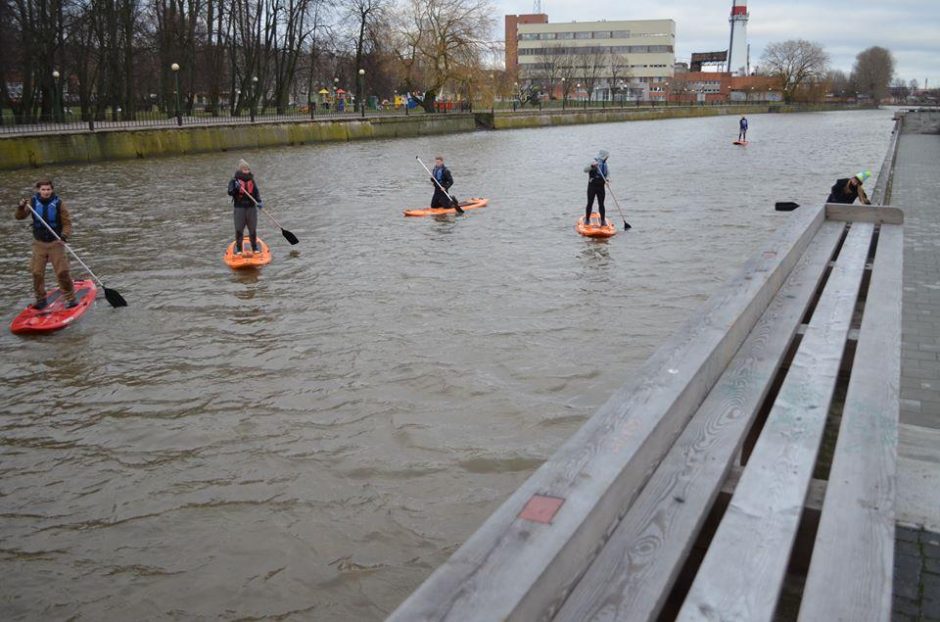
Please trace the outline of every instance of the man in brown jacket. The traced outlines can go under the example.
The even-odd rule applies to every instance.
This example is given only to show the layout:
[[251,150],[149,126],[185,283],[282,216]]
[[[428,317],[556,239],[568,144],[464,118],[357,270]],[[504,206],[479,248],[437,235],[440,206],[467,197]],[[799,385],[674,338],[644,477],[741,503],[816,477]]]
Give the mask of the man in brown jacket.
[[[21,200],[15,212],[15,218],[21,220],[33,215],[33,251],[30,265],[36,301],[32,307],[41,310],[47,306],[45,283],[45,270],[47,263],[51,262],[60,287],[67,301],[67,308],[74,308],[77,304],[73,284],[70,274],[70,265],[63,242],[67,241],[72,233],[70,214],[61,200],[55,193],[51,180],[42,180],[36,183],[37,194],[30,198]],[[56,235],[49,231],[51,227]],[[32,207],[32,214],[27,207]]]

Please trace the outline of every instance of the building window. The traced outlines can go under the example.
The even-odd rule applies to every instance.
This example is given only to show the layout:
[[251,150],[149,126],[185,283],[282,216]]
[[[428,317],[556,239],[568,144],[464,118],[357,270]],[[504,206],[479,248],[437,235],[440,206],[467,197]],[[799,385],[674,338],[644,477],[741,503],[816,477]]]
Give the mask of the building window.
[[558,39],[562,39],[569,40],[574,38],[574,33],[572,32],[560,32],[562,33],[557,33],[557,37]]
[[574,32],[575,38],[576,39],[591,39],[592,37],[592,33],[590,32],[576,32],[575,34]]
[[626,30],[619,31],[612,31],[612,38],[619,39],[623,39],[630,38],[630,31]]
[[520,33],[518,39],[522,41],[530,41],[538,39],[538,33]]
[[611,38],[611,32],[609,31],[596,31],[593,33],[595,39],[606,39]]
[[537,37],[541,40],[554,40],[556,37],[556,33],[540,33]]

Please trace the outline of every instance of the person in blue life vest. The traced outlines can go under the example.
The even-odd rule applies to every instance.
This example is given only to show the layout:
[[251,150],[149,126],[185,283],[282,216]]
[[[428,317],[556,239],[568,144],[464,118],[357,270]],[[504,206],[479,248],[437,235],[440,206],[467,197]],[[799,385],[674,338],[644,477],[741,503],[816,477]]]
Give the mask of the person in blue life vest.
[[[434,193],[431,200],[431,208],[452,208],[453,202],[449,195],[445,192],[453,185],[454,181],[450,170],[445,166],[443,156],[435,155],[435,165],[432,171],[433,178],[431,182],[434,187]],[[438,184],[446,190],[442,191]]]
[[[15,219],[22,220],[32,215],[33,220],[32,225],[33,241],[30,268],[32,274],[35,302],[32,306],[39,311],[47,306],[45,283],[45,270],[47,263],[51,263],[60,288],[67,302],[67,308],[73,308],[77,306],[73,282],[70,275],[70,266],[64,243],[72,236],[72,226],[69,212],[62,201],[55,193],[52,181],[45,179],[37,182],[35,186],[37,192],[30,198],[21,200],[15,212]],[[49,229],[54,230],[59,240]],[[29,211],[31,206],[36,215]],[[50,225],[48,229],[43,223]]]
[[588,175],[587,202],[584,221],[585,225],[589,225],[594,201],[596,197],[598,205],[598,210],[600,217],[600,226],[606,225],[605,214],[605,207],[604,203],[606,194],[605,187],[606,180],[610,178],[607,163],[609,155],[608,151],[602,149],[589,165],[583,169]]
[[862,204],[870,205],[871,203],[862,186],[864,182],[871,177],[871,171],[862,171],[849,178],[838,179],[831,188],[831,192],[827,199],[828,203],[852,204],[858,198]]
[[738,141],[742,142],[746,142],[746,135],[748,128],[748,120],[743,114],[739,122],[739,132]]
[[262,208],[263,204],[260,196],[260,192],[249,165],[245,160],[241,159],[238,164],[238,168],[228,185],[228,193],[232,198],[234,209],[235,242],[234,253],[241,255],[244,231],[247,225],[252,252],[259,252],[256,229],[258,216],[255,207]]

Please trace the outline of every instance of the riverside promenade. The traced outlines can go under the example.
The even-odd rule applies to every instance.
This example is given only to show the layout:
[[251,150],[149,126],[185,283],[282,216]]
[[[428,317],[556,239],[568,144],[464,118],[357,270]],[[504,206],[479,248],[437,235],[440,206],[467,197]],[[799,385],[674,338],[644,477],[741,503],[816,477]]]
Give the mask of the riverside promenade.
[[900,425],[898,451],[897,518],[893,621],[940,621],[940,200],[940,111],[904,112],[887,203],[903,207],[905,214]]

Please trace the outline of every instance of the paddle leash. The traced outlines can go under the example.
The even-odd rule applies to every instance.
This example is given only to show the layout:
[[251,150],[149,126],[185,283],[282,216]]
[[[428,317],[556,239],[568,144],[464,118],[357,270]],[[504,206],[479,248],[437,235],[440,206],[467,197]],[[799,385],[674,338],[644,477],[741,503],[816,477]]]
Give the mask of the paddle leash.
[[299,239],[290,231],[283,228],[274,216],[259,206],[258,202],[253,197],[249,192],[244,194],[249,197],[255,205],[259,212],[263,213],[267,217],[273,221],[275,225],[279,227],[283,236],[291,245],[295,245],[299,243]]
[[601,171],[600,166],[598,166],[596,170],[610,190],[612,196],[619,212],[623,220],[624,226],[624,230],[628,230],[632,227],[626,221],[622,210],[611,186],[609,182]]
[[464,214],[464,210],[460,206],[458,201],[455,196],[447,192],[435,177],[431,171],[417,155],[416,159],[428,173],[436,185],[445,195],[449,197],[452,203],[452,207],[460,214]]
[[80,257],[74,251],[51,227],[33,208],[28,202],[26,205],[35,218],[40,222],[54,235],[57,240],[63,244],[68,251],[85,269],[101,287],[109,304],[114,308],[127,306],[126,300],[115,290],[106,287],[103,283]]

